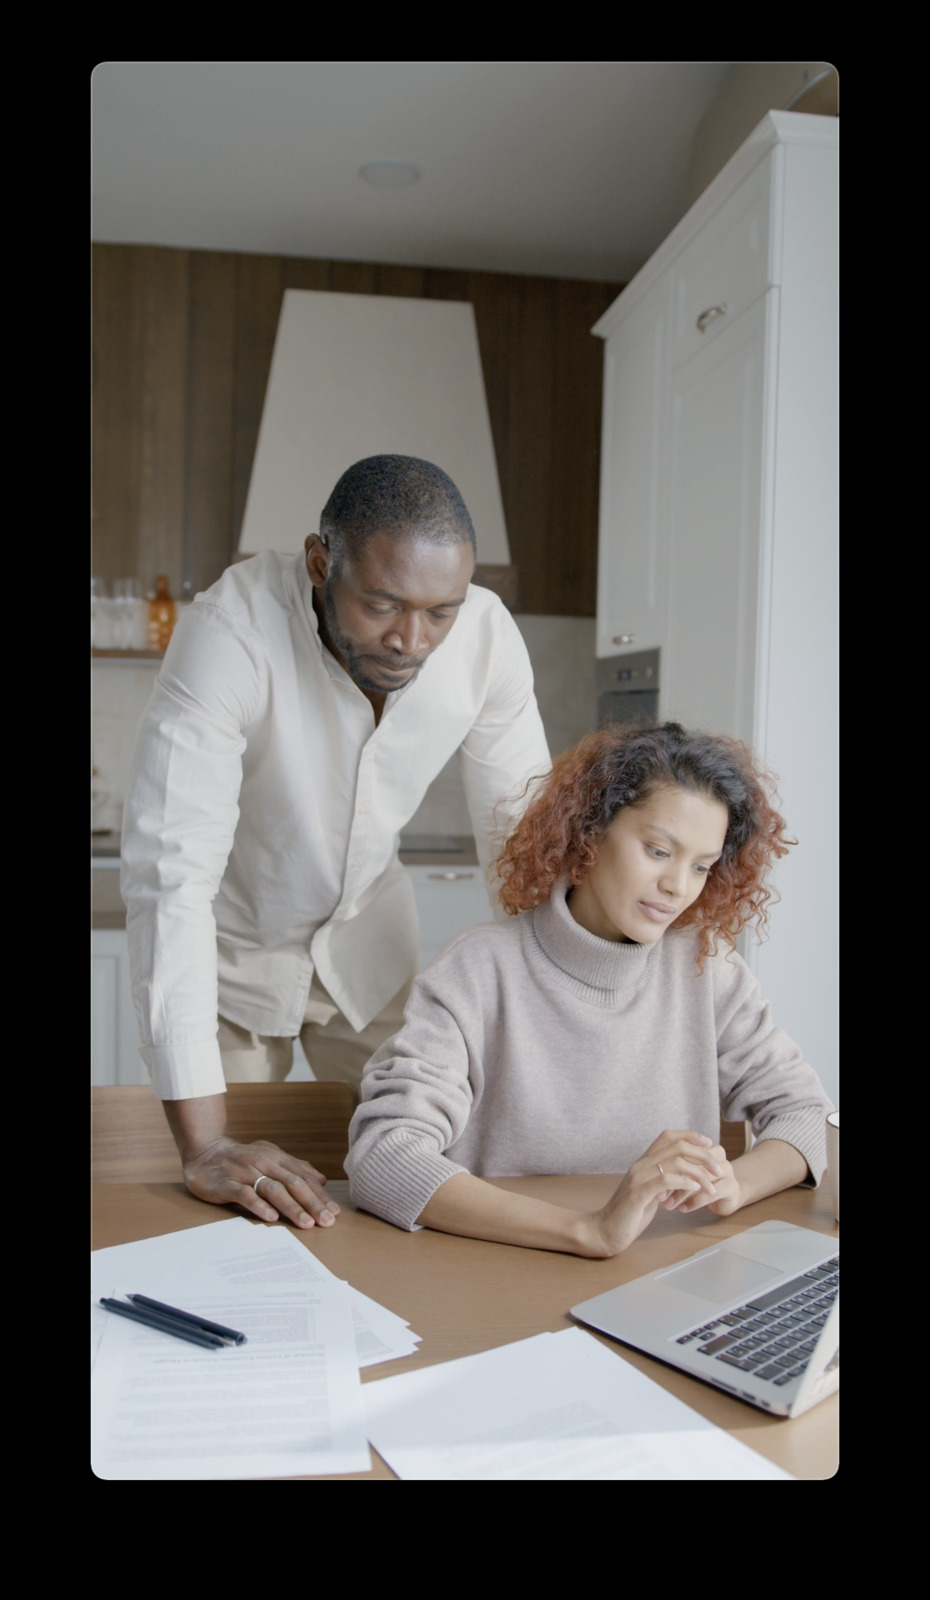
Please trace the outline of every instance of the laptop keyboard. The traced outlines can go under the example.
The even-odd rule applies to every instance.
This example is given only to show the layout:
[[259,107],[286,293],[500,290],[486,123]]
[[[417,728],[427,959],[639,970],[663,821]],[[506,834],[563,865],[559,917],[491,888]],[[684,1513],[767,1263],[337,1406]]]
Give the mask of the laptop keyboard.
[[696,1352],[781,1387],[803,1374],[838,1294],[839,1256],[677,1338],[681,1346],[699,1341]]

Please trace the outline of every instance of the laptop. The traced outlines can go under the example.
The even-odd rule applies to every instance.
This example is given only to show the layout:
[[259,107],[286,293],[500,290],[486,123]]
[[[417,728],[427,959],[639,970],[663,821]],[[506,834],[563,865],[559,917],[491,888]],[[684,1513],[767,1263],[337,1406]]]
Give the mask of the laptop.
[[836,1239],[783,1222],[769,1220],[673,1265],[656,1271],[572,1307],[572,1316],[591,1327],[774,1414],[796,1418],[839,1387],[839,1248]]

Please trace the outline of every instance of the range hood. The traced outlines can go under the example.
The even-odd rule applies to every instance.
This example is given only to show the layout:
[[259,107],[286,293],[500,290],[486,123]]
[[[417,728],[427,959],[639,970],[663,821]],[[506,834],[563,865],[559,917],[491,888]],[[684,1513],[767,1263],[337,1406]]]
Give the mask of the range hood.
[[513,577],[472,304],[461,302],[289,290],[285,291],[240,539],[240,552],[253,555],[264,549],[299,552],[308,534],[318,528],[320,512],[340,475],[355,461],[374,454],[397,453],[429,459],[449,473],[462,494],[473,520],[484,581],[503,593]]

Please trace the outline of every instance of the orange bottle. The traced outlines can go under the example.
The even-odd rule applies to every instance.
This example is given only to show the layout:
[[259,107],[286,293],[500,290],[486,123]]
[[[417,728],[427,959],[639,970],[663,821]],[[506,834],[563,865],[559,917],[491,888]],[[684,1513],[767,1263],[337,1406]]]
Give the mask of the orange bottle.
[[150,650],[164,651],[167,647],[176,621],[176,604],[169,591],[167,576],[158,575],[156,593],[149,602],[148,619],[148,646]]

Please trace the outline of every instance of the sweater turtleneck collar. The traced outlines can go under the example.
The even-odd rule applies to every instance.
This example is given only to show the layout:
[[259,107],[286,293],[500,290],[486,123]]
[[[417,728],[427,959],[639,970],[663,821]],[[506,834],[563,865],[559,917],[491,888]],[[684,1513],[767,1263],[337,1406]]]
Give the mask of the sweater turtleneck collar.
[[564,878],[557,882],[548,901],[532,912],[533,928],[542,949],[551,962],[577,986],[589,991],[588,998],[602,1004],[609,1005],[628,1000],[640,989],[647,977],[649,958],[656,946],[604,940],[588,932],[573,917],[565,900],[570,883]]

